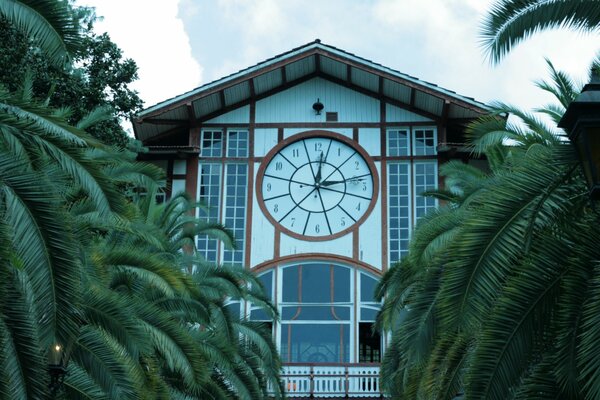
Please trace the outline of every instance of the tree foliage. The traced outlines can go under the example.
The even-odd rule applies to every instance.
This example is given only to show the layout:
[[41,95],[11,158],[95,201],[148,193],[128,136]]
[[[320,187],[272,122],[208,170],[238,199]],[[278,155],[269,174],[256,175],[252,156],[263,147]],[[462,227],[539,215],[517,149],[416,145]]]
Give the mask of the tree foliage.
[[67,4],[66,12],[73,14],[73,24],[79,27],[80,34],[79,41],[68,54],[69,63],[56,63],[48,53],[40,50],[39,40],[34,39],[6,17],[0,17],[0,82],[13,92],[18,89],[27,75],[33,76],[33,96],[56,108],[68,107],[71,111],[66,120],[73,124],[97,108],[104,107],[111,110],[112,116],[90,127],[87,132],[107,144],[126,148],[129,139],[119,123],[141,109],[142,102],[137,93],[130,86],[137,78],[137,66],[132,59],[123,58],[122,52],[107,34],[96,35],[93,30],[93,24],[96,18],[91,10],[83,8],[73,8]]
[[493,63],[498,63],[512,48],[531,36],[541,31],[554,28],[565,28],[583,32],[598,32],[600,25],[600,8],[596,0],[497,0],[493,5],[482,26],[481,32],[482,44],[488,56]]
[[[485,155],[491,169],[485,173],[457,161],[440,167],[446,179],[446,188],[433,195],[450,201],[420,221],[412,239],[408,256],[386,274],[378,290],[385,302],[378,326],[392,332],[392,350],[386,353],[382,368],[386,389],[394,398],[451,399],[463,391],[468,399],[495,399],[600,398],[600,376],[596,373],[598,362],[596,281],[600,256],[600,212],[591,205],[575,149],[561,132],[548,127],[532,114],[498,103],[495,112],[517,115],[521,123],[509,123],[492,115],[481,119],[469,127],[470,142],[475,153]],[[556,95],[566,105],[578,91],[550,64],[553,81],[540,83],[540,87]],[[540,110],[556,117],[565,112],[562,104]]]
[[[72,399],[214,399],[283,397],[279,378],[280,362],[268,330],[228,310],[228,301],[251,302],[277,318],[258,280],[244,270],[207,265],[194,250],[196,235],[208,235],[230,245],[234,240],[225,227],[189,216],[197,205],[182,194],[159,206],[154,199],[165,173],[154,166],[135,162],[135,155],[106,145],[86,132],[104,121],[114,120],[114,113],[94,103],[103,100],[97,91],[113,77],[115,89],[124,89],[110,71],[119,50],[105,37],[99,39],[81,34],[61,44],[55,42],[60,22],[68,28],[75,19],[66,1],[1,2],[0,12],[13,26],[27,33],[26,42],[19,38],[10,42],[11,49],[28,57],[41,53],[38,73],[26,71],[6,87],[0,85],[0,345],[0,399],[40,399],[52,396],[48,367],[51,348],[59,344],[70,359],[61,397]],[[35,82],[53,78],[42,74],[44,64],[66,79],[50,93],[72,94],[73,75],[63,63],[70,58],[71,46],[92,39],[88,70],[92,74],[81,78],[92,86],[88,106],[95,108],[81,118],[72,109],[51,107],[37,91]],[[53,32],[44,25],[35,30],[46,10]],[[135,73],[133,63],[124,70]],[[10,66],[10,57],[0,60]]]

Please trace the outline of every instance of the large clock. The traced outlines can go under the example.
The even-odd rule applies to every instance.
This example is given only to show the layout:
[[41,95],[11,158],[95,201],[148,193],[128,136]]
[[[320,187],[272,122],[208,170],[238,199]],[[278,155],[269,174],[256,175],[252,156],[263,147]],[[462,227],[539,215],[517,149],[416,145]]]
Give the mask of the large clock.
[[267,154],[258,172],[257,193],[259,204],[269,220],[287,234],[306,240],[325,240],[344,235],[361,224],[368,215],[375,203],[377,194],[377,174],[373,163],[367,153],[355,142],[341,135],[323,131],[311,131],[297,135],[282,142]]

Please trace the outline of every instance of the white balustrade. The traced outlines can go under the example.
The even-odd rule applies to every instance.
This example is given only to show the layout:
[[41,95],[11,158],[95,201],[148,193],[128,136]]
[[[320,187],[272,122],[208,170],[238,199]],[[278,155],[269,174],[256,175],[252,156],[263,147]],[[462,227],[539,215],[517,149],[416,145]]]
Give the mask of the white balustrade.
[[350,364],[332,365],[287,365],[283,367],[282,380],[287,393],[289,397],[297,398],[301,397],[338,398],[377,397],[381,396],[379,381],[379,366]]

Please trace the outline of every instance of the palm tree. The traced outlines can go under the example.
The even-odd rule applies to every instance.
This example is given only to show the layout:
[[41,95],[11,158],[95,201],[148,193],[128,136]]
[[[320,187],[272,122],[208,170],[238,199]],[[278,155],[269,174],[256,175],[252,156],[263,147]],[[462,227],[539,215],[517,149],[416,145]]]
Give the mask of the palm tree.
[[[561,133],[547,127],[536,116],[498,103],[496,112],[509,112],[521,118],[521,124],[512,124],[491,116],[482,119],[470,127],[470,138],[474,151],[488,157],[490,171],[483,172],[459,163],[448,163],[441,169],[446,178],[447,189],[433,194],[448,203],[421,221],[415,230],[408,257],[388,272],[379,288],[379,295],[386,300],[379,319],[380,326],[393,332],[391,348],[386,354],[381,370],[392,397],[453,399],[463,389],[468,399],[600,398],[600,376],[595,367],[600,360],[596,347],[598,336],[597,304],[600,251],[598,247],[600,213],[591,206],[577,156]],[[558,118],[576,91],[563,74],[550,67],[555,83],[540,82],[538,86],[560,95],[561,105],[543,109],[546,114]]]
[[483,47],[493,63],[497,63],[516,45],[539,31],[554,28],[566,28],[584,32],[598,32],[600,25],[600,8],[597,1],[593,0],[497,0],[494,4],[482,26],[481,34]]

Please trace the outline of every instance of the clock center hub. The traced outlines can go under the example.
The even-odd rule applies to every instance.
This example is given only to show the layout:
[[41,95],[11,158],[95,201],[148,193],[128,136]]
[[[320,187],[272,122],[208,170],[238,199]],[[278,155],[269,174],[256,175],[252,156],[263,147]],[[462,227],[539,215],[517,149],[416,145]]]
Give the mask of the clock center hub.
[[[326,162],[321,163],[321,171],[322,177],[320,182],[315,182],[314,171],[318,170],[319,166],[319,162],[312,162],[299,167],[292,176],[289,185],[289,192],[294,203],[300,208],[309,212],[321,212],[330,210],[336,207],[344,198],[346,186],[343,175],[332,165]],[[332,181],[339,181],[341,183],[327,187],[321,184],[326,179]]]

